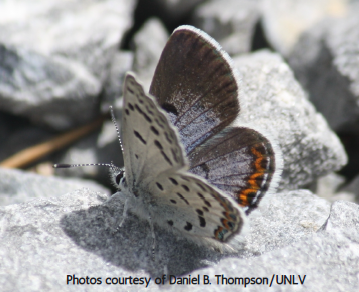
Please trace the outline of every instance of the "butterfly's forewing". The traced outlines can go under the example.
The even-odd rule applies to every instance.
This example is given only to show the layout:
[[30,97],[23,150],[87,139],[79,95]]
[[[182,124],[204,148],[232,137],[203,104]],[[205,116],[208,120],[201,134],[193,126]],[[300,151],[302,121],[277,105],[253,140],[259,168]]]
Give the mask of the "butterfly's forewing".
[[254,209],[273,182],[273,176],[276,172],[278,165],[277,161],[279,153],[275,153],[271,142],[266,137],[255,130],[244,127],[231,127],[226,129],[219,134],[196,149],[189,157],[191,167],[190,171],[205,178],[214,185],[232,196],[241,206],[246,207],[247,214]]
[[150,89],[150,93],[156,97],[161,107],[169,113],[172,124],[176,126],[187,154],[191,153],[196,147],[231,123],[237,116],[239,111],[238,94],[238,84],[236,74],[232,66],[230,57],[224,52],[216,41],[203,32],[190,26],[181,26],[173,32],[162,53],[154,75]]
[[139,185],[145,186],[161,173],[170,170],[175,170],[180,169],[186,166],[186,162],[185,155],[174,130],[169,124],[167,118],[164,113],[158,110],[155,101],[145,94],[143,88],[136,80],[133,74],[129,73],[125,77],[124,92],[124,96],[123,131],[123,141],[126,179],[131,191],[136,194]]
[[127,186],[136,197],[143,197],[142,201],[150,205],[152,219],[160,225],[177,230],[183,234],[201,241],[209,241],[225,242],[232,236],[240,231],[243,225],[245,216],[234,200],[199,177],[187,172],[188,166],[175,129],[168,120],[165,113],[158,107],[151,96],[145,94],[142,87],[131,73],[128,73],[125,79],[124,92],[123,141]]

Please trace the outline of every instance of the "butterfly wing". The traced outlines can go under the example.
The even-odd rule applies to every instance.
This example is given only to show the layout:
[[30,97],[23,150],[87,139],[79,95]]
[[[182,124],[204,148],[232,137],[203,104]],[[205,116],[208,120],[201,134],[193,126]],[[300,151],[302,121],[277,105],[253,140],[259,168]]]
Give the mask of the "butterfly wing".
[[173,32],[162,53],[154,75],[150,89],[150,93],[157,98],[159,104],[168,114],[173,125],[177,127],[186,152],[189,155],[195,148],[233,122],[239,112],[238,93],[238,79],[230,58],[215,40],[200,30],[190,26],[181,26]]
[[236,71],[232,64],[231,59],[215,40],[203,32],[190,26],[181,26],[173,32],[164,49],[154,75],[150,91],[157,99],[162,108],[168,112],[172,122],[178,129],[191,165],[191,172],[205,178],[220,189],[231,195],[241,205],[247,208],[247,213],[254,209],[268,189],[273,190],[280,173],[280,152],[267,137],[255,130],[243,127],[233,128],[229,130],[224,129],[232,123],[239,113],[238,94],[238,79]]
[[216,136],[199,147],[189,156],[190,164],[190,172],[202,176],[212,184],[222,190],[231,195],[241,206],[246,207],[246,214],[250,212],[256,207],[263,196],[278,180],[280,167],[280,153],[279,151],[269,139],[254,129],[243,127],[231,127],[226,129]]
[[169,227],[174,228],[183,234],[188,236],[197,238],[201,240],[205,239],[208,241],[215,240],[221,242],[226,242],[234,235],[241,231],[245,216],[243,212],[231,198],[220,191],[201,178],[192,174],[180,170],[176,172],[163,173],[157,177],[149,187],[157,204],[163,205],[163,210],[160,215],[161,224]]
[[165,113],[158,110],[158,106],[152,98],[145,94],[143,88],[137,81],[135,77],[131,72],[126,75],[124,86],[124,100],[122,121],[123,127],[123,142],[125,169],[127,183],[131,191],[136,194],[139,185],[144,187],[162,172],[184,168],[187,164],[183,150],[179,143],[177,136],[173,127],[169,124]]
[[126,177],[128,186],[134,195],[149,198],[146,206],[151,210],[152,219],[160,225],[177,230],[183,234],[201,240],[225,242],[232,236],[240,231],[243,225],[245,216],[243,212],[231,198],[196,175],[187,172],[188,167],[182,147],[180,143],[175,129],[168,120],[165,113],[158,107],[150,95],[145,94],[141,85],[136,81],[135,76],[130,73],[125,77],[124,96],[123,133],[123,142]]

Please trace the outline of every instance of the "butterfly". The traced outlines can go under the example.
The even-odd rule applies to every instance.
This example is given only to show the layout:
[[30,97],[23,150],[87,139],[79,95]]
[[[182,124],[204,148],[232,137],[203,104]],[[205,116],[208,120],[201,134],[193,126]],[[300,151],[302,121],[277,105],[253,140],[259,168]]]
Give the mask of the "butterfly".
[[199,29],[187,25],[178,27],[170,37],[163,51],[153,77],[149,93],[146,93],[134,73],[127,73],[123,87],[124,97],[122,121],[122,141],[124,161],[124,169],[109,165],[114,183],[126,197],[124,217],[127,210],[148,221],[154,238],[153,226],[154,224],[201,244],[212,247],[220,247],[241,231],[246,221],[246,215],[256,208],[265,193],[274,189],[279,177],[280,153],[271,139],[255,130],[244,126],[233,126],[240,111],[239,96],[239,78],[231,59],[215,40]]

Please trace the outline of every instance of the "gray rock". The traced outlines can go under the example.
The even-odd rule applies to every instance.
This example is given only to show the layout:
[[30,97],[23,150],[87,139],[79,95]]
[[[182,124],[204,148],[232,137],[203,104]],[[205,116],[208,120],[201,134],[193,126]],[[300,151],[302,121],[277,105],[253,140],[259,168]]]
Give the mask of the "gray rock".
[[[330,214],[325,224],[323,225],[322,230],[330,234],[334,234],[342,236],[354,242],[358,245],[359,239],[359,205],[348,202],[342,201],[338,201],[333,203]],[[352,251],[356,253],[357,259],[359,259],[359,250],[357,249]]]
[[295,46],[289,58],[289,62],[294,71],[296,76],[303,86],[309,93],[310,98],[318,110],[323,113],[332,129],[346,133],[357,133],[359,126],[359,109],[358,105],[359,95],[359,54],[357,49],[359,45],[359,20],[357,16],[359,11],[359,6],[356,6],[348,17],[338,20],[327,20],[322,22],[304,34]]
[[[226,259],[220,262],[217,266],[199,270],[191,274],[209,275],[212,283],[211,288],[215,291],[238,291],[238,286],[234,285],[216,284],[216,275],[223,275],[227,277],[254,277],[254,281],[258,277],[268,277],[268,284],[245,286],[252,291],[267,291],[271,289],[278,291],[296,291],[297,289],[305,291],[356,291],[359,285],[359,246],[358,242],[359,226],[358,220],[359,216],[359,207],[353,203],[343,202],[337,202],[333,204],[330,216],[323,230],[303,238],[282,249],[263,254],[258,257],[247,259]],[[283,284],[284,275],[292,280],[292,284]],[[170,291],[180,291],[180,287],[174,285]],[[274,281],[270,287],[272,276]],[[199,285],[196,290],[201,291]]]
[[254,256],[285,247],[290,245],[305,238],[310,234],[314,234],[321,228],[328,218],[330,211],[330,203],[307,190],[298,190],[294,191],[290,191],[268,195],[264,197],[256,210],[251,213],[249,217],[250,225],[250,231],[246,238],[247,242],[244,249],[246,255]]
[[40,175],[34,173],[26,172],[14,169],[10,169],[0,168],[0,206],[4,206],[14,204],[23,203],[35,198],[47,198],[60,196],[76,189],[87,187],[97,191],[99,191],[108,195],[110,194],[109,190],[102,186],[92,181],[79,179],[62,179],[54,177],[48,177]]
[[233,55],[250,51],[256,24],[259,20],[261,13],[260,1],[242,0],[233,0],[229,1],[219,0],[214,0],[212,1],[207,1],[196,8],[191,21],[193,25],[201,29],[210,35],[219,42],[226,52]]
[[15,117],[9,117],[8,115],[0,114],[0,130],[1,134],[0,153],[0,162],[8,158],[12,155],[24,149],[35,145],[42,141],[50,140],[54,135],[49,131],[43,128],[37,127],[28,123],[27,121],[24,121]]
[[109,112],[109,106],[115,106],[122,107],[122,102],[120,102],[120,98],[123,94],[122,89],[123,84],[125,75],[127,71],[132,71],[133,61],[134,57],[134,53],[125,51],[118,51],[113,57],[111,61],[110,68],[108,71],[108,75],[105,81],[103,91],[102,99],[101,104],[101,108],[102,112]]
[[[102,126],[101,130],[97,131],[75,143],[55,160],[55,163],[85,164],[108,163],[114,162],[112,163],[118,167],[122,167],[124,163],[121,148],[115,127],[112,121],[105,121]],[[87,166],[83,167],[56,169],[56,175],[67,177],[82,177],[94,179],[109,187],[112,183],[110,179],[109,170],[107,167],[99,166]],[[115,114],[117,123],[121,130],[121,110],[115,111]]]
[[347,0],[307,0],[303,1],[289,0],[262,0],[263,26],[266,36],[271,45],[285,57],[289,54],[303,32],[310,29],[319,21],[327,17],[343,17],[350,9]]
[[247,124],[269,134],[275,138],[283,152],[284,165],[280,189],[294,189],[305,186],[321,176],[333,171],[338,170],[348,161],[343,147],[338,138],[330,129],[321,114],[317,113],[312,105],[307,99],[303,90],[295,79],[291,70],[279,55],[263,51],[246,56],[234,58],[234,62],[242,77],[241,113],[238,122]]
[[161,55],[163,49],[166,43],[168,38],[168,34],[164,26],[158,19],[152,18],[145,23],[141,30],[137,32],[134,38],[135,49],[135,53],[134,62],[133,68],[139,78],[143,84],[146,92],[148,92],[156,67]]
[[345,196],[351,199],[350,201],[357,202],[355,203],[359,204],[359,176],[357,175],[349,184],[342,186],[339,190],[338,195]]
[[126,1],[108,0],[104,1],[90,0],[80,2],[73,0],[63,2],[53,1],[38,1],[30,3],[22,0],[18,0],[11,4],[7,2],[0,2],[0,61],[0,100],[3,110],[24,116],[36,123],[49,126],[56,129],[66,129],[78,124],[91,120],[98,113],[97,104],[94,100],[100,92],[108,70],[108,66],[125,30],[129,28],[131,12],[135,1]]
[[152,15],[156,15],[163,19],[165,23],[169,24],[171,27],[173,24],[177,24],[187,17],[196,6],[201,3],[207,0],[153,0],[149,2],[145,0],[140,0],[138,5],[143,5],[143,11],[149,12],[150,11]]
[[[117,231],[116,228],[122,217],[123,196],[119,193],[107,200],[107,195],[83,189],[62,196],[45,199],[39,198],[23,204],[16,204],[0,208],[0,245],[1,271],[6,271],[0,279],[2,291],[37,291],[45,287],[47,291],[63,291],[72,290],[74,285],[66,283],[67,275],[76,275],[76,277],[102,277],[103,283],[100,285],[75,285],[77,291],[87,291],[90,286],[93,291],[103,291],[103,287],[109,287],[104,282],[107,277],[152,277],[149,287],[131,285],[121,286],[114,285],[109,289],[158,290],[158,286],[153,283],[155,277],[160,277],[164,274],[181,275],[210,275],[213,290],[225,288],[216,285],[214,275],[223,274],[227,277],[233,276],[270,277],[274,274],[295,275],[298,283],[298,275],[308,275],[304,285],[310,289],[322,285],[329,291],[336,291],[329,286],[337,288],[339,284],[346,288],[356,287],[358,280],[355,275],[358,271],[358,255],[354,256],[358,244],[356,235],[351,235],[358,227],[358,206],[348,203],[337,203],[333,205],[329,219],[330,204],[307,191],[287,192],[266,197],[260,207],[250,215],[250,229],[247,233],[244,248],[222,253],[198,246],[184,239],[179,238],[155,226],[157,245],[154,259],[151,258],[151,233],[148,224],[129,213],[123,226]],[[184,289],[181,285],[167,285],[167,288],[175,290]],[[266,286],[251,286],[263,292]],[[203,289],[203,285],[190,288]]]
[[352,202],[356,202],[356,192],[359,181],[354,179],[349,185],[345,185],[345,178],[335,173],[329,173],[329,174],[318,179],[316,183],[316,189],[315,193],[331,202],[336,202],[334,201],[342,200]]

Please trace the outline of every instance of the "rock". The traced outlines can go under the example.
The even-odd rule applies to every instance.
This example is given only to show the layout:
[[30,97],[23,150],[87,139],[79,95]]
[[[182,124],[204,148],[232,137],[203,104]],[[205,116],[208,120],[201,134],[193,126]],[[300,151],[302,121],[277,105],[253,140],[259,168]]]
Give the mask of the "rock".
[[113,57],[111,61],[110,68],[108,71],[108,75],[105,81],[103,91],[101,103],[101,112],[108,112],[111,105],[118,108],[122,108],[122,101],[120,97],[123,95],[122,88],[126,72],[132,71],[133,62],[134,56],[134,52],[124,51],[118,51]]
[[6,159],[12,155],[28,147],[30,147],[44,141],[49,140],[53,137],[53,133],[43,128],[29,124],[29,123],[26,119],[22,119],[18,117],[1,112],[0,115],[0,162]]
[[[253,283],[245,287],[253,291],[268,291],[269,287],[273,288],[277,291],[293,291],[299,289],[314,291],[355,291],[359,284],[358,276],[359,270],[359,247],[358,242],[359,226],[358,222],[359,207],[353,203],[345,202],[337,202],[333,204],[330,216],[323,230],[303,238],[282,249],[270,252],[248,259],[225,259],[214,267],[197,270],[195,274],[208,275],[212,283],[211,288],[226,288],[235,291],[240,285],[233,285],[217,284],[215,275],[222,275],[228,278],[233,277],[246,277],[258,279],[258,285]],[[284,284],[285,276],[293,282]],[[268,280],[261,285],[262,278],[267,276]],[[180,287],[174,286],[172,291],[178,291]],[[270,287],[272,278],[274,281]],[[200,286],[194,287],[199,290]]]
[[327,20],[322,22],[304,34],[295,46],[289,57],[289,62],[294,71],[296,76],[303,86],[308,92],[311,100],[318,110],[326,117],[331,128],[338,132],[347,133],[357,133],[359,126],[359,109],[358,105],[359,93],[359,54],[356,49],[359,45],[359,20],[357,16],[359,9],[359,4],[351,13],[348,17],[337,20]]
[[139,0],[135,13],[135,17],[143,20],[144,16],[151,17],[157,17],[161,19],[165,23],[167,27],[175,27],[179,25],[184,19],[188,18],[189,15],[197,5],[207,0],[154,0],[150,1],[144,0]]
[[263,28],[268,40],[273,47],[284,56],[288,56],[294,46],[304,31],[309,30],[319,21],[327,17],[340,17],[345,15],[349,9],[348,0],[307,0],[303,1],[287,0],[265,0],[262,2],[263,24]]
[[[85,164],[108,163],[114,162],[112,163],[118,167],[122,167],[124,163],[120,144],[115,127],[112,121],[105,121],[102,126],[101,130],[95,132],[75,143],[65,151],[57,155],[55,159],[55,163]],[[65,168],[61,169],[61,168],[55,170],[56,175],[68,177],[81,177],[94,179],[109,187],[113,186],[110,177],[108,167],[100,166],[84,166],[86,167]],[[115,112],[116,121],[119,127],[121,127],[121,110]]]
[[137,75],[139,79],[143,83],[145,91],[148,92],[156,67],[161,55],[163,49],[166,43],[169,36],[165,28],[158,19],[151,19],[146,22],[141,30],[137,32],[134,38],[135,51],[134,64],[133,68]]
[[312,105],[307,99],[303,90],[295,79],[291,70],[278,54],[271,53],[267,51],[262,51],[246,56],[234,58],[234,62],[242,77],[241,112],[237,123],[243,123],[267,133],[275,138],[282,150],[284,163],[282,178],[279,189],[293,189],[304,187],[319,177],[333,171],[338,170],[348,161],[343,147],[338,138],[330,129],[321,114],[317,113]]
[[212,1],[207,1],[197,7],[194,11],[191,22],[195,26],[201,29],[217,40],[228,54],[233,55],[249,52],[251,48],[255,27],[260,18],[261,12],[260,5],[260,1],[242,0],[233,0],[229,1],[217,0]]
[[[223,253],[198,246],[193,243],[155,226],[155,232],[157,245],[154,260],[151,255],[151,233],[148,224],[129,213],[122,227],[115,231],[122,218],[124,194],[118,193],[108,200],[106,195],[82,189],[59,197],[41,198],[22,204],[16,204],[0,208],[0,255],[2,264],[1,268],[7,271],[0,280],[4,291],[34,291],[46,286],[49,291],[72,289],[72,284],[66,285],[67,275],[76,275],[76,277],[102,277],[103,284],[90,287],[96,291],[107,286],[103,281],[108,277],[153,277],[149,289],[158,290],[157,285],[153,283],[155,277],[161,277],[164,273],[178,276],[190,274],[211,275],[212,287],[216,287],[212,274],[264,276],[271,277],[272,274],[306,274],[317,279],[320,272],[322,279],[322,285],[334,284],[340,277],[350,277],[344,273],[351,267],[355,276],[357,260],[350,255],[350,247],[355,247],[356,243],[342,237],[330,236],[327,222],[328,232],[319,227],[324,226],[329,214],[330,204],[307,191],[288,192],[265,197],[260,207],[250,215],[250,230],[246,237],[247,241],[243,250],[228,251]],[[345,212],[350,217],[341,217],[342,222],[330,225],[340,230],[349,225],[356,228],[351,222],[358,210],[349,203]],[[319,260],[326,270],[334,268],[333,274],[323,274],[321,270],[315,270],[314,264]],[[326,244],[335,249],[330,255],[330,261],[323,257],[326,252],[323,248]],[[81,291],[88,290],[89,285],[75,285]],[[351,287],[356,281],[348,281],[345,287]],[[342,257],[340,267],[335,266],[339,257]],[[348,244],[339,248],[336,242]],[[173,284],[172,289],[184,288]],[[218,263],[209,269],[205,267],[214,263]],[[307,266],[308,261],[313,263],[313,268]]]
[[252,256],[256,256],[274,250],[281,249],[305,238],[310,234],[315,234],[322,226],[326,221],[330,212],[330,203],[307,190],[297,190],[295,191],[290,191],[269,195],[265,195],[257,209],[250,214],[249,218],[250,226],[249,233],[246,237],[247,242],[244,248],[244,254]]
[[0,206],[6,206],[6,205],[23,203],[35,198],[47,198],[60,196],[77,189],[86,187],[103,193],[109,195],[110,193],[108,189],[92,181],[79,179],[64,179],[53,177],[48,177],[28,172],[20,171],[21,170],[0,168]]
[[344,177],[334,173],[329,173],[329,174],[318,179],[315,193],[331,202],[336,202],[334,201],[342,200],[351,202],[355,202],[355,189],[352,187],[356,185],[351,183],[351,187],[347,186],[343,188],[345,181]]
[[32,122],[50,127],[59,130],[67,129],[93,119],[98,113],[97,103],[94,102],[101,90],[109,65],[124,32],[131,24],[130,16],[135,1],[124,1],[108,0],[104,1],[88,0],[80,2],[73,0],[63,2],[53,1],[38,1],[31,3],[20,0],[13,2],[1,2],[0,7],[0,61],[0,73],[2,77],[0,81],[0,102],[2,106],[2,110],[29,118]]
[[359,204],[359,176],[356,176],[349,184],[342,186],[339,190],[339,194],[337,194],[343,196],[341,197],[346,197],[348,198],[347,201],[357,202],[355,203]]

